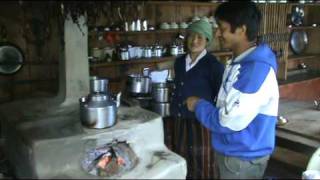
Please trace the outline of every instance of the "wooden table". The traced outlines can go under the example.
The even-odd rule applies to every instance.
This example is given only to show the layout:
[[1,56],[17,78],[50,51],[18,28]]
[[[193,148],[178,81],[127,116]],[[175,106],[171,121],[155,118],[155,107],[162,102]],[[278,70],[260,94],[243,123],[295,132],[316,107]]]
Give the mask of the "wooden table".
[[291,150],[311,155],[316,149],[320,147],[320,111],[316,110],[313,105],[313,102],[305,101],[284,100],[280,100],[279,109],[279,115],[283,116],[288,119],[288,123],[282,126],[277,126],[277,142],[276,142],[278,146],[283,146]]

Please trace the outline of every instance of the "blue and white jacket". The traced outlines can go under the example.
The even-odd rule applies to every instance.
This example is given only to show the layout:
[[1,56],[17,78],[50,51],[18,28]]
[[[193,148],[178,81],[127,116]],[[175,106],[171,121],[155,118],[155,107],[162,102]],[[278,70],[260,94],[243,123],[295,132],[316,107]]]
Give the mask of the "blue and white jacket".
[[277,65],[276,58],[272,50],[267,45],[263,44],[249,49],[232,61],[228,62],[223,76],[222,85],[219,92],[216,106],[201,98],[196,105],[195,110],[196,117],[205,126],[211,130],[212,134],[212,145],[216,151],[228,156],[234,156],[246,160],[254,159],[263,156],[271,154],[275,146],[275,130],[278,111],[279,93],[277,79],[276,80]]

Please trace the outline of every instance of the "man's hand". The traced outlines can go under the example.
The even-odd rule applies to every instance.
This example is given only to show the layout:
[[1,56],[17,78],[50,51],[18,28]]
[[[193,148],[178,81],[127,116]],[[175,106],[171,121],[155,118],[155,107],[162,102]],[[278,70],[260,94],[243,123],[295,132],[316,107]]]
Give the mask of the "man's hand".
[[186,101],[187,107],[189,111],[194,112],[195,106],[198,102],[200,98],[195,96],[190,96],[192,97],[188,97]]

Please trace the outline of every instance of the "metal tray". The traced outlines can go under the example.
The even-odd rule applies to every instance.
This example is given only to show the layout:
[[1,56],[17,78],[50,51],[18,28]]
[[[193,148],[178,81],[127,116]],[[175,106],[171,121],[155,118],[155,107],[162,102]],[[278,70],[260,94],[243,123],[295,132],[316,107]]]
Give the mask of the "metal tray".
[[290,46],[292,51],[296,54],[300,54],[306,49],[308,42],[308,37],[306,32],[304,31],[294,31],[291,33],[290,40]]

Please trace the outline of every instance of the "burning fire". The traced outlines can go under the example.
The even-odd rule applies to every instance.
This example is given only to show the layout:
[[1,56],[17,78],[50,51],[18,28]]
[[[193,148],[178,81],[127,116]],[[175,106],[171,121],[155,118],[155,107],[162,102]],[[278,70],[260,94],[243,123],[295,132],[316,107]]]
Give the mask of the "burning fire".
[[82,162],[82,167],[91,174],[98,176],[110,176],[118,174],[123,172],[127,170],[131,170],[138,162],[138,158],[127,143],[123,142],[113,141],[113,142],[97,148],[92,149],[87,153],[85,158]]

